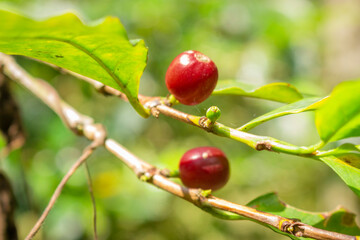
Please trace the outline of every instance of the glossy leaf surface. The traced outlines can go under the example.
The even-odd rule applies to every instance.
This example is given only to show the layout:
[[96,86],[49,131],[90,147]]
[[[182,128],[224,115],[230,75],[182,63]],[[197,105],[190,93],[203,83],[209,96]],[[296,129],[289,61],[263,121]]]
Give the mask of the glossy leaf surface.
[[12,13],[0,10],[0,52],[12,55],[22,55],[50,63],[96,80],[121,91],[128,97],[129,101],[139,114],[146,116],[148,115],[138,99],[138,91],[140,78],[146,65],[147,57],[147,49],[142,41],[130,42],[124,28],[118,19],[114,17],[107,17],[100,24],[94,25],[85,25],[74,13],[69,13],[42,21],[37,21]]
[[316,109],[322,103],[324,99],[313,97],[315,98],[305,98],[290,104],[283,106],[265,114],[252,120],[239,128],[238,129],[238,130],[247,131],[263,123],[272,119],[280,117],[291,114],[295,114],[307,111],[311,111]]
[[[357,225],[355,221],[355,215],[345,209],[340,207],[332,211],[328,212],[311,212],[298,209],[283,202],[278,197],[275,193],[269,193],[258,198],[250,202],[248,206],[254,207],[258,210],[267,212],[282,216],[282,217],[299,219],[302,222],[315,227],[331,231],[333,231],[350,235],[360,235],[360,229]],[[291,238],[296,239],[306,239],[304,238],[297,238],[291,235]],[[272,230],[279,231],[278,229],[274,229]]]
[[348,186],[351,190],[352,190],[360,197],[360,158],[358,154],[349,154],[337,157],[333,156],[324,157],[320,158],[320,159],[336,172],[340,177]]
[[326,142],[335,141],[346,138],[360,136],[360,80],[356,81],[349,81],[341,83],[335,87],[331,94],[324,104],[316,111],[316,126],[322,140]]
[[[341,207],[329,212],[312,212],[299,209],[287,204],[279,199],[278,195],[275,193],[271,193],[260,196],[246,205],[260,211],[269,213],[291,219],[297,219],[306,224],[322,229],[341,233],[356,236],[360,235],[360,229],[355,220],[356,215]],[[235,220],[249,220],[249,219],[238,215],[218,210],[205,209],[210,213],[221,218]],[[276,232],[287,236],[293,239],[304,239],[306,238],[296,237],[290,234],[285,233],[276,228],[267,226],[271,229]]]
[[269,100],[286,103],[289,103],[297,101],[303,98],[303,97],[295,87],[287,83],[281,83],[283,82],[269,84],[259,87],[255,87],[241,82],[230,80],[223,80],[219,81],[212,95],[235,95],[251,97]]

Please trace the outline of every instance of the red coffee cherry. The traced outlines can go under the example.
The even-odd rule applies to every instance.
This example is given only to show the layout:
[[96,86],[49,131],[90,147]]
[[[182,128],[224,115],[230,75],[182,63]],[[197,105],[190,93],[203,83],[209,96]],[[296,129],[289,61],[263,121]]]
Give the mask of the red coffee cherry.
[[205,100],[210,96],[216,85],[218,78],[218,71],[214,62],[208,57],[197,51],[190,50],[182,53],[175,58],[170,65],[166,73],[165,79],[167,88],[175,97],[180,103],[187,105],[195,105]]
[[179,167],[180,179],[184,185],[190,188],[198,188],[215,190],[219,189],[224,186],[227,182],[229,178],[229,163],[227,158],[223,152],[219,149],[214,147],[199,147],[190,150],[185,153],[182,157],[180,161]]

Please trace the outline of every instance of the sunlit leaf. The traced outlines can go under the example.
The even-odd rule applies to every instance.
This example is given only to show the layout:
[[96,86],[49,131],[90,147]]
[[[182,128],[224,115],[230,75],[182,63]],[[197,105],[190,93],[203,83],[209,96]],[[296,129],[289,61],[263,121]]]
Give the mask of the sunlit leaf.
[[[247,204],[247,206],[254,208],[259,211],[273,214],[279,216],[291,219],[296,219],[306,224],[322,229],[350,235],[360,235],[360,229],[355,220],[355,214],[352,213],[341,207],[329,212],[312,212],[299,209],[287,204],[279,199],[277,194],[273,193],[269,193],[259,197]],[[220,218],[231,220],[252,220],[235,214],[215,209],[209,209],[205,208],[206,211]],[[276,228],[265,225],[276,232],[287,236],[293,239],[306,239],[304,238],[300,238],[283,232]]]
[[0,10],[0,52],[13,55],[22,55],[38,59],[61,67],[96,80],[121,91],[128,97],[129,101],[139,114],[143,116],[148,116],[145,110],[138,100],[138,91],[140,78],[146,65],[147,57],[147,49],[142,41],[130,42],[124,28],[118,19],[114,17],[107,17],[99,25],[85,25],[75,14],[69,13],[42,21],[37,21],[12,13]]
[[[251,202],[247,205],[257,209],[258,210],[270,213],[284,217],[289,218],[293,218],[298,219],[302,222],[315,227],[327,230],[341,233],[351,235],[360,235],[360,229],[357,225],[355,221],[355,215],[349,212],[345,209],[340,207],[333,211],[329,212],[311,212],[298,209],[285,203],[280,200],[276,194],[272,193],[261,196]],[[301,238],[295,238],[292,236],[293,239],[303,239]],[[278,232],[278,229],[272,229]]]
[[322,157],[320,159],[335,171],[340,177],[349,187],[352,190],[360,197],[360,161],[358,157],[358,155],[354,154],[355,155],[351,155],[340,157],[338,158],[334,156]]
[[320,106],[325,99],[323,99],[314,97],[312,98],[308,98],[302,99],[293,103],[283,106],[263,115],[252,120],[239,128],[237,129],[243,131],[247,131],[263,123],[272,119],[280,117],[291,114],[295,114],[307,111],[311,111],[314,110]]
[[360,136],[360,80],[356,81],[349,81],[341,83],[333,90],[330,96],[326,101],[316,112],[316,126],[322,140],[326,142],[330,141],[334,141],[350,137],[355,137]]
[[216,87],[212,95],[235,95],[251,97],[258,98],[280,102],[289,103],[297,101],[303,98],[303,97],[296,88],[291,85],[287,83],[273,83],[269,84],[259,87],[255,87],[241,82],[230,80],[223,80],[218,82]]
[[357,146],[353,144],[349,143],[345,143],[336,148],[328,150],[320,154],[317,154],[317,156],[322,156],[320,157],[329,156],[341,156],[349,154],[360,154],[360,148]]

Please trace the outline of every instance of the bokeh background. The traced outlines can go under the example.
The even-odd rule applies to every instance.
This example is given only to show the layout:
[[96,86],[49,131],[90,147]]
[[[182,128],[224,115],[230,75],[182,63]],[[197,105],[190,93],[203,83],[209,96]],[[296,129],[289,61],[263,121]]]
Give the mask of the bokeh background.
[[[143,38],[149,48],[148,65],[141,80],[140,92],[149,95],[167,95],[164,78],[167,67],[175,56],[186,50],[192,49],[200,51],[211,57],[217,64],[221,79],[235,79],[259,86],[270,82],[283,81],[293,84],[303,92],[322,96],[328,94],[335,85],[342,81],[354,79],[360,76],[360,2],[356,0],[335,1],[281,0],[256,1],[248,0],[56,0],[0,0],[0,7],[19,11],[29,16],[41,19],[71,10],[76,12],[87,22],[98,20],[108,15],[118,16],[126,28],[130,38]],[[273,191],[277,192],[282,200],[299,208],[311,211],[327,211],[342,205],[359,215],[360,211],[359,200],[330,168],[319,162],[303,158],[267,152],[257,152],[239,143],[212,135],[193,127],[162,116],[158,119],[143,119],[126,103],[113,97],[105,97],[98,94],[87,84],[70,76],[64,75],[40,63],[18,56],[17,61],[33,75],[47,80],[58,89],[62,97],[81,112],[89,115],[106,126],[110,135],[138,156],[156,166],[175,169],[182,154],[190,148],[209,145],[221,148],[228,156],[231,162],[231,178],[226,187],[218,191],[215,195],[237,203],[245,204],[260,195]],[[181,240],[186,239],[212,240],[235,239],[287,239],[258,224],[244,221],[225,221],[214,218],[188,203],[154,187],[138,181],[132,172],[108,152],[100,148],[88,162],[93,181],[98,211],[98,231],[101,239]],[[21,239],[27,234],[46,205],[57,184],[88,143],[65,128],[57,116],[30,93],[13,83],[12,88],[18,100],[27,134],[27,142],[22,149],[12,153],[1,165],[12,181],[18,205],[16,219]],[[80,169],[68,183],[36,239],[92,239],[92,208],[84,169]],[[212,97],[200,105],[192,107],[178,106],[183,111],[202,116],[208,107],[216,104],[222,110],[221,122],[234,128],[280,105],[275,102],[229,96],[225,97]],[[319,140],[313,121],[313,113],[305,113],[274,120],[256,128],[251,132],[275,137],[298,145],[311,145]]]

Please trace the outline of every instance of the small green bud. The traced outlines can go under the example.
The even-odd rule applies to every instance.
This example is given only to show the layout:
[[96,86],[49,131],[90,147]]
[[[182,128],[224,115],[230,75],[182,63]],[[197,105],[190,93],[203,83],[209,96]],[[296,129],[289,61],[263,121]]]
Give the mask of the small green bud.
[[142,173],[139,177],[140,181],[146,182],[150,181],[153,176],[148,172],[146,172]]
[[212,192],[212,190],[210,189],[206,190],[202,190],[200,194],[201,196],[205,197],[205,198],[210,196]]
[[176,105],[180,102],[175,98],[175,96],[171,94],[168,96],[168,100],[171,106]]
[[220,109],[216,106],[213,106],[209,108],[206,113],[206,117],[212,122],[216,122],[216,120],[220,118],[221,114],[221,113]]
[[179,172],[179,170],[178,169],[174,170],[166,169],[162,169],[160,172],[162,175],[168,178],[178,178],[180,177]]

